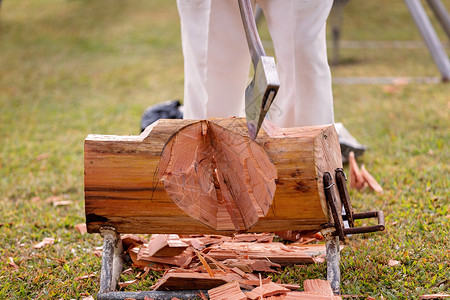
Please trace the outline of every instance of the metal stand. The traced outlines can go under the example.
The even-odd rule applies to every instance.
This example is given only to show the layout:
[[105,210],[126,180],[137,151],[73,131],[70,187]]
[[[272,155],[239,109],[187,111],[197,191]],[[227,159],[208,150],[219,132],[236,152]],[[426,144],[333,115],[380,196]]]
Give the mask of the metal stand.
[[[339,270],[340,254],[339,241],[345,241],[348,234],[357,234],[381,231],[385,229],[384,215],[382,211],[375,211],[363,213],[354,213],[351,204],[346,184],[346,176],[342,168],[335,169],[336,182],[333,181],[333,177],[330,172],[325,172],[323,176],[323,182],[325,195],[329,210],[332,216],[333,223],[326,224],[325,228],[322,232],[326,240],[327,277],[335,294],[340,294],[340,268]],[[360,219],[366,219],[369,218],[378,218],[378,225],[355,227],[355,220]],[[343,221],[348,221],[350,228],[344,228]],[[339,197],[338,199],[335,190],[336,185]],[[342,215],[342,206],[344,209],[345,215]]]
[[450,80],[450,61],[430,21],[420,1],[421,0],[404,0],[429,50],[442,76],[442,81],[446,82]]

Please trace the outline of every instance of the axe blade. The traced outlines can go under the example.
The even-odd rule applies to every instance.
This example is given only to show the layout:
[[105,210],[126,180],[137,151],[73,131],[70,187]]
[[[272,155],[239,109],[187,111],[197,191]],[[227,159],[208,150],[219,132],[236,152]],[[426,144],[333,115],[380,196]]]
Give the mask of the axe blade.
[[280,83],[274,58],[267,56],[260,56],[260,57],[256,66],[254,76],[251,82],[245,92],[246,116],[249,135],[252,140],[255,140],[264,119],[279,89]]

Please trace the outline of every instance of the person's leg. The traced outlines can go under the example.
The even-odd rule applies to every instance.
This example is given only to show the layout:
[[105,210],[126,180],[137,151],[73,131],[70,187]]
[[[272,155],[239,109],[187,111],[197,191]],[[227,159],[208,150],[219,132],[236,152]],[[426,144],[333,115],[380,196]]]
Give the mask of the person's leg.
[[184,119],[201,119],[217,117],[244,116],[244,95],[249,72],[250,58],[237,1],[219,1],[205,0],[189,1],[177,0],[181,24],[182,42],[185,64]]
[[259,0],[258,2],[264,11],[275,49],[277,63],[280,79],[280,89],[269,112],[270,119],[280,127],[289,127],[324,124],[334,123],[333,101],[331,83],[331,74],[327,59],[325,29],[326,21],[332,5],[333,0],[308,0],[304,1],[294,0]]

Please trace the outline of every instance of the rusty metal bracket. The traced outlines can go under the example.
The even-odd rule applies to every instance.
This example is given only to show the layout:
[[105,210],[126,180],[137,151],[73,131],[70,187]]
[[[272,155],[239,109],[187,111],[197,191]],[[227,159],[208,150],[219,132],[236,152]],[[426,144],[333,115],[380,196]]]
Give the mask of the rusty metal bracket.
[[346,184],[347,178],[342,168],[338,168],[335,172],[335,176],[340,198],[344,208],[346,215],[345,215],[350,227],[354,227],[354,223],[353,210],[350,199]]
[[[355,213],[354,214],[346,184],[347,179],[342,167],[335,170],[336,183],[333,182],[333,178],[330,172],[325,172],[323,178],[324,189],[327,203],[331,212],[333,220],[333,224],[326,224],[331,225],[336,229],[334,235],[338,236],[341,241],[345,241],[346,235],[351,234],[359,234],[380,231],[384,231],[385,227],[385,224],[383,211],[375,211],[360,213]],[[379,224],[371,226],[365,226],[355,227],[355,220],[364,219],[368,219],[371,218],[377,218]],[[342,206],[344,207],[345,215],[341,214],[342,210],[336,198],[335,192],[333,188],[334,184],[337,187]],[[344,228],[343,221],[348,221],[350,228]]]
[[334,223],[334,226],[336,230],[335,235],[337,235],[341,241],[345,241],[345,235],[343,231],[344,226],[343,225],[343,220],[341,214],[341,208],[338,208],[338,204],[335,195],[333,187],[335,184],[332,177],[331,173],[325,172],[323,176],[323,181],[325,194],[328,206],[330,208]]

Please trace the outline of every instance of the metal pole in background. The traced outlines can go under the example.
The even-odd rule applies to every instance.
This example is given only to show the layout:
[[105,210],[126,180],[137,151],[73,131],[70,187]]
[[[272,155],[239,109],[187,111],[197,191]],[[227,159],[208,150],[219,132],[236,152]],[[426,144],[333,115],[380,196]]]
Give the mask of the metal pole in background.
[[331,26],[332,30],[333,47],[332,60],[332,65],[338,65],[339,61],[339,45],[342,25],[343,17],[343,7],[347,4],[349,0],[334,0],[333,5],[328,20]]
[[427,1],[429,5],[440,22],[449,39],[450,39],[450,18],[449,14],[446,9],[446,8],[440,0],[427,0]]
[[423,7],[420,0],[404,0],[427,46],[442,76],[442,81],[446,82],[450,80],[450,62],[448,57]]

